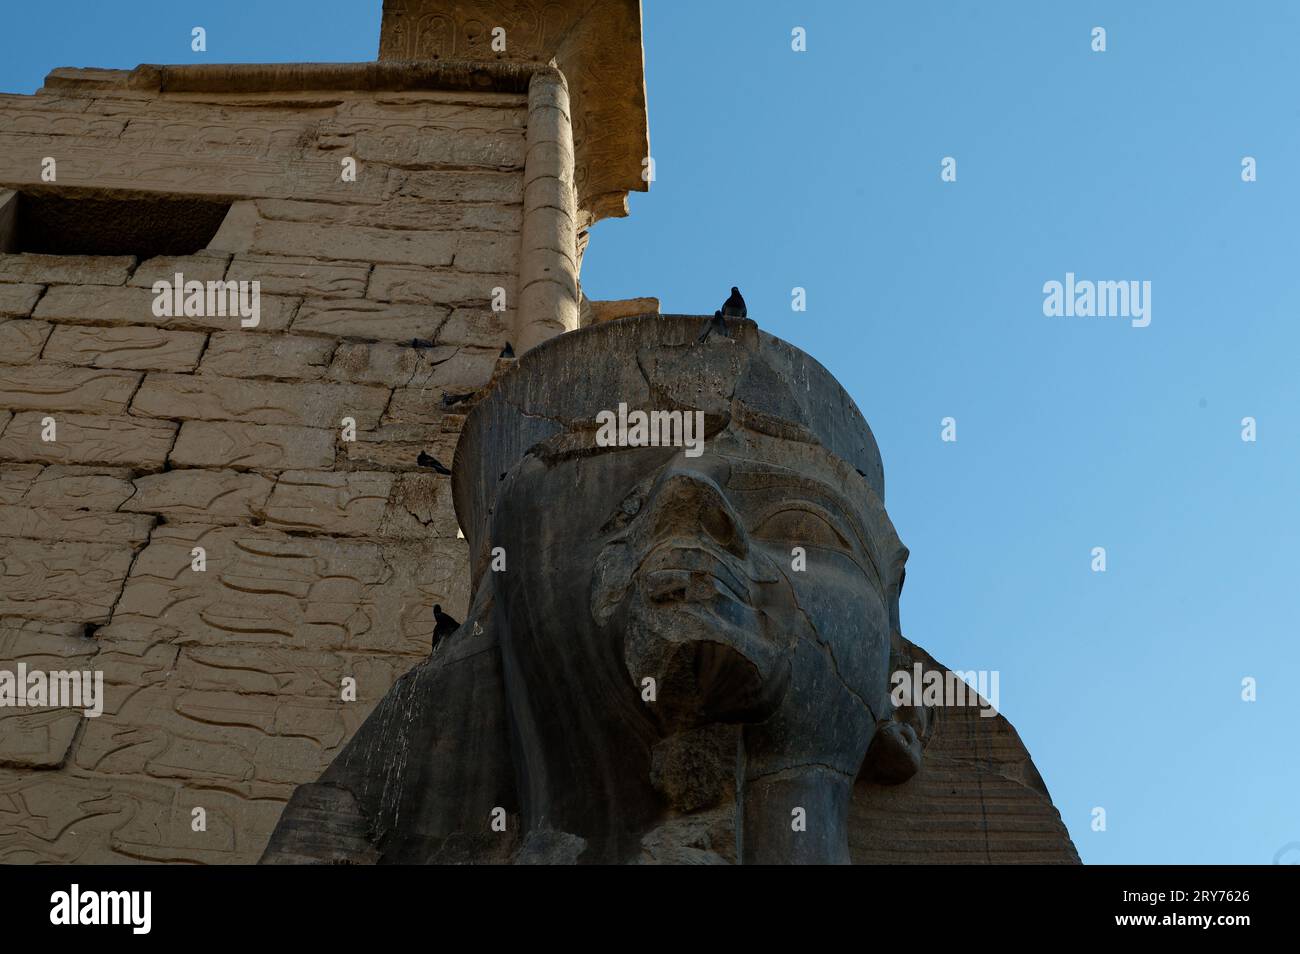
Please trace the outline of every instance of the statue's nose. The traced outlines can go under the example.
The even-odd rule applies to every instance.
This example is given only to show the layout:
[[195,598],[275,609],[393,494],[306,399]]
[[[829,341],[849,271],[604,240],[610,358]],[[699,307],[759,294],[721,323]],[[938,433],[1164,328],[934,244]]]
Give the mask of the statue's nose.
[[665,475],[655,496],[655,512],[654,525],[659,536],[706,534],[721,548],[741,559],[748,556],[748,539],[741,519],[718,484],[707,474],[695,470],[677,469]]

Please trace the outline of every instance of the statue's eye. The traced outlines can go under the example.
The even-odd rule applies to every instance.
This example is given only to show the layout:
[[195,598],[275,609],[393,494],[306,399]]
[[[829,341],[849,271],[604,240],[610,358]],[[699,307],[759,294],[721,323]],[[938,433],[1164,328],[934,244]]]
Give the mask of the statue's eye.
[[802,507],[793,507],[777,511],[764,518],[751,534],[758,538],[780,543],[798,546],[812,546],[851,552],[851,545],[822,512]]

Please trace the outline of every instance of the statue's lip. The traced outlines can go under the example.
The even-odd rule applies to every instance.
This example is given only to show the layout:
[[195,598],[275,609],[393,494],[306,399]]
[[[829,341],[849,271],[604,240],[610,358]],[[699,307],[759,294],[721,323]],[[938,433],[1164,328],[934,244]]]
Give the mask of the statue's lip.
[[680,590],[684,598],[689,597],[692,583],[702,577],[709,578],[734,599],[746,605],[750,603],[749,588],[741,577],[734,571],[725,557],[707,546],[672,542],[658,545],[642,562],[637,574],[646,584],[648,597],[657,601]]

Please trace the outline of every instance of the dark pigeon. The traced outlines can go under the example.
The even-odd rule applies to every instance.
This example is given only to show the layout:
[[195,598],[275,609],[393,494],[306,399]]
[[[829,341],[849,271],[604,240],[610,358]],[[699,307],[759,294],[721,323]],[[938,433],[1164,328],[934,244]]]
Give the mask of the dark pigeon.
[[474,396],[474,392],[470,392],[458,395],[448,392],[444,392],[440,401],[444,407],[450,407],[468,400]]
[[434,608],[435,628],[433,635],[431,649],[436,648],[440,641],[445,637],[459,629],[460,623],[442,611],[441,604],[435,604]]
[[515,359],[515,353],[512,347],[511,343],[507,342],[499,355],[500,358],[511,359]]
[[697,343],[703,342],[715,331],[724,337],[729,337],[722,311],[715,311],[714,315],[705,326],[697,339]]
[[429,349],[435,347],[435,342],[432,340],[413,338],[411,343],[411,347],[417,350]]
[[417,458],[417,465],[424,467],[430,467],[438,474],[450,476],[452,472],[447,468],[436,458],[430,455],[425,452],[421,451]]
[[721,310],[723,317],[740,318],[747,318],[747,306],[738,288],[733,285],[730,297],[725,301]]

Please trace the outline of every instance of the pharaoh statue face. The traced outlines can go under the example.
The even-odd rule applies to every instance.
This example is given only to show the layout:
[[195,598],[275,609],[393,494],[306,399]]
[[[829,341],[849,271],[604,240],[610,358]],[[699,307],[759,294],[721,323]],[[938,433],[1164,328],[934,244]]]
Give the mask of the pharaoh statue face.
[[691,458],[679,448],[597,446],[586,434],[572,435],[528,455],[504,481],[497,503],[491,540],[516,558],[496,583],[518,660],[531,670],[572,707],[593,706],[659,736],[721,721],[765,726],[751,736],[750,759],[771,760],[773,770],[813,762],[855,774],[887,700],[891,610],[904,552],[882,507],[862,476],[819,445],[729,425],[706,441],[703,453]]

